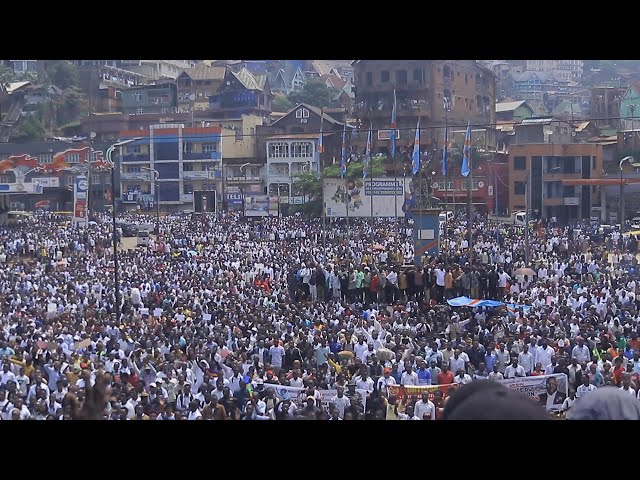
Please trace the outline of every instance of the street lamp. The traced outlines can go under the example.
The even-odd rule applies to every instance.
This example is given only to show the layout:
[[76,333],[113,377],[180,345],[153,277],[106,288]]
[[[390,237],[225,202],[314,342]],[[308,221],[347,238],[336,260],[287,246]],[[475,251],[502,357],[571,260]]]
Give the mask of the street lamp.
[[117,239],[116,209],[115,192],[115,164],[112,159],[112,155],[115,150],[125,145],[142,139],[142,137],[136,137],[124,141],[113,144],[107,149],[106,156],[107,161],[111,166],[112,203],[112,225],[113,229],[112,234],[113,251],[114,259],[114,279],[115,301],[115,307],[116,321],[120,321],[120,300],[119,281]]
[[619,164],[620,182],[620,199],[619,203],[620,215],[620,229],[621,233],[624,233],[624,216],[625,212],[624,207],[624,195],[623,170],[623,166],[624,162],[628,162],[634,167],[640,167],[640,162],[634,164],[634,158],[631,156],[627,156],[620,160]]
[[156,236],[160,235],[160,205],[159,182],[160,173],[155,169],[147,167],[141,166],[140,169],[154,173],[154,179],[156,202],[156,219],[155,232]]
[[244,163],[238,168],[240,168],[240,172],[244,175],[243,188],[242,187],[243,195],[243,212],[245,218],[246,216],[246,185],[247,181],[246,172],[245,166],[246,167],[250,165],[250,163]]

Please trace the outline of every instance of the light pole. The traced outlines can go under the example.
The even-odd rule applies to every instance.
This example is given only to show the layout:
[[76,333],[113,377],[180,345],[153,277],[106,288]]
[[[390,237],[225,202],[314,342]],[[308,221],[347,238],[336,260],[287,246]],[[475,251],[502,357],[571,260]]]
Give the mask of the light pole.
[[115,165],[112,159],[112,154],[115,149],[127,144],[141,139],[141,137],[137,137],[116,143],[107,149],[106,156],[107,161],[111,166],[112,203],[112,225],[113,229],[112,234],[112,238],[114,261],[114,279],[115,301],[115,307],[116,321],[120,321],[120,297],[119,286],[118,253],[117,246],[118,242],[117,237],[116,211],[115,188]]
[[624,206],[624,195],[623,170],[623,163],[628,162],[634,167],[640,167],[640,162],[636,163],[634,162],[634,158],[631,156],[627,156],[620,160],[619,164],[620,182],[620,198],[619,205],[620,213],[619,217],[620,225],[620,229],[621,233],[624,233],[625,226],[624,225],[624,217],[625,213]]
[[156,203],[156,219],[155,232],[154,232],[156,236],[160,235],[160,205],[159,182],[160,173],[155,169],[147,167],[141,166],[141,170],[152,172],[154,175],[154,180]]
[[251,163],[245,163],[240,166],[240,169],[241,175],[242,173],[244,177],[242,190],[243,194],[243,214],[246,219],[246,189],[247,183],[246,168]]

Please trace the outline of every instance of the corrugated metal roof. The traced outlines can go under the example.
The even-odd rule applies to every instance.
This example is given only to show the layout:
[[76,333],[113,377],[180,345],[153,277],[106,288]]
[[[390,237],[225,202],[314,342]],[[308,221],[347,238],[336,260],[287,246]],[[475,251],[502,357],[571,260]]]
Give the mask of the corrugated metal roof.
[[520,101],[508,102],[502,102],[496,103],[496,113],[512,111],[516,110],[517,108],[526,103],[525,99]]
[[245,68],[243,68],[237,72],[231,72],[241,83],[246,89],[251,90],[255,90],[262,91],[264,87],[266,79],[266,75],[257,75],[255,76],[249,71]]
[[13,82],[6,85],[6,89],[7,93],[12,93],[12,92],[31,84],[32,83],[28,81],[25,81],[21,82]]
[[226,67],[213,67],[207,66],[204,62],[200,62],[194,67],[189,69],[185,69],[183,72],[187,74],[191,79],[196,80],[223,80],[226,71]]

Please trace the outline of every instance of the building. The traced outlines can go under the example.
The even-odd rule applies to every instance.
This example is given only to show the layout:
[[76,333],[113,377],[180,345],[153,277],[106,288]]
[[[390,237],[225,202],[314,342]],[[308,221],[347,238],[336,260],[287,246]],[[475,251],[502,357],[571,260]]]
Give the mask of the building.
[[496,60],[488,62],[486,66],[494,73],[498,80],[504,80],[513,74],[518,74],[524,72],[524,67],[504,60]]
[[524,99],[519,101],[511,102],[500,102],[496,103],[496,120],[499,122],[513,122],[518,123],[525,119],[530,118],[534,115],[534,111]]
[[37,75],[39,69],[38,60],[8,60],[9,66],[15,74],[30,74]]
[[294,91],[301,90],[307,82],[307,79],[301,67],[295,63],[287,61],[283,61],[279,67],[275,69],[268,74],[269,82],[272,92],[277,93],[281,93],[287,95]]
[[528,192],[531,217],[548,219],[555,217],[562,223],[583,219],[588,219],[602,209],[603,201],[597,187],[564,185],[562,180],[587,180],[602,178],[605,154],[604,145],[600,143],[575,143],[571,125],[568,121],[541,118],[525,120],[515,127],[516,141],[509,146],[509,204],[511,212],[524,210],[526,206],[525,192]]
[[153,80],[166,79],[170,79],[175,80],[185,69],[189,69],[195,65],[195,61],[191,60],[121,60],[119,66],[124,69],[141,74]]
[[628,87],[625,92],[620,103],[620,148],[624,150],[631,150],[635,151],[640,145],[640,82],[635,82]]
[[147,114],[168,114],[177,112],[177,100],[176,85],[173,83],[160,83],[150,85],[136,86],[122,91],[122,112],[126,114],[134,114],[138,115]]
[[555,72],[537,71],[526,71],[521,74],[517,74],[513,75],[513,87],[512,85],[513,96],[522,100],[527,100],[532,108],[537,111],[540,105],[547,107],[549,93],[550,94],[569,86],[570,80],[558,77]]
[[99,113],[106,112],[119,112],[121,107],[122,91],[131,87],[148,84],[152,81],[149,77],[119,68],[112,64],[119,64],[119,61],[84,61],[78,65],[78,74],[80,87],[87,95],[91,111]]
[[[342,140],[341,136],[345,126],[343,122],[316,107],[305,104],[299,104],[270,125],[258,128],[258,142],[259,160],[266,165],[266,175],[267,194],[280,197],[282,212],[286,212],[290,194],[296,195],[301,192],[293,192],[292,187],[295,175],[304,171],[320,172],[324,166],[340,161]],[[322,125],[324,153],[320,154],[317,148],[322,117]],[[346,125],[349,137],[353,127]]]
[[612,126],[617,127],[619,123],[618,117],[620,117],[620,105],[622,100],[625,95],[627,89],[610,86],[597,86],[590,89],[590,107],[589,118],[596,122],[596,126]]
[[[475,125],[495,125],[495,77],[491,72],[473,61],[466,60],[410,61],[391,60],[386,61],[359,60],[354,62],[355,94],[354,115],[359,126],[366,130],[371,122],[378,135],[373,144],[377,153],[389,154],[390,143],[389,128],[395,89],[398,134],[397,144],[400,151],[413,144],[415,127],[419,118],[423,127],[428,133],[420,140],[429,150],[443,144],[445,124],[463,126],[469,121]],[[367,135],[358,135],[363,147]],[[445,98],[448,102],[449,110],[445,115]]]
[[[9,190],[22,193],[11,195],[10,206],[12,210],[20,210],[33,211],[39,208],[55,211],[72,211],[73,198],[72,187],[77,175],[87,175],[90,181],[89,196],[89,209],[103,211],[106,204],[110,204],[110,175],[103,173],[109,171],[103,156],[109,144],[95,144],[91,147],[85,143],[55,142],[33,142],[29,143],[0,143],[0,185]],[[41,192],[33,187],[40,184]]]
[[526,71],[551,73],[555,74],[556,78],[566,81],[579,81],[582,77],[584,66],[584,62],[581,60],[526,60]]
[[208,109],[210,99],[216,95],[225,77],[226,67],[212,67],[202,62],[196,65],[195,67],[183,70],[178,76],[176,80],[178,101],[178,107],[180,112],[189,112]]
[[[167,212],[178,211],[195,211],[200,210],[215,211],[222,199],[222,172],[221,131],[220,127],[187,127],[183,124],[152,124],[148,129],[124,131],[119,134],[121,140],[140,138],[122,147],[123,151],[117,156],[120,179],[121,202],[125,210],[144,209],[155,209],[155,202],[159,201],[160,209]],[[156,183],[154,180],[154,169],[159,175]]]
[[216,95],[209,98],[209,109],[221,118],[238,118],[242,115],[257,115],[268,121],[270,117],[272,96],[269,82],[266,75],[255,75],[245,68],[236,72],[227,67],[223,82]]

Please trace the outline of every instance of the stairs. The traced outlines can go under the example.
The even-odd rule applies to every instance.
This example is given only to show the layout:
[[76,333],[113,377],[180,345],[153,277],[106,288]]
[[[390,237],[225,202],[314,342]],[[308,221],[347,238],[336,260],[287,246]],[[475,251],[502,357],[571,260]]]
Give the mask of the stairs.
[[0,142],[4,143],[9,141],[12,132],[14,128],[18,123],[25,105],[26,105],[26,98],[22,95],[13,100],[8,112],[4,119],[0,124]]

